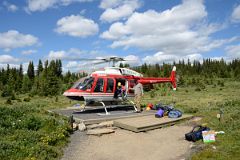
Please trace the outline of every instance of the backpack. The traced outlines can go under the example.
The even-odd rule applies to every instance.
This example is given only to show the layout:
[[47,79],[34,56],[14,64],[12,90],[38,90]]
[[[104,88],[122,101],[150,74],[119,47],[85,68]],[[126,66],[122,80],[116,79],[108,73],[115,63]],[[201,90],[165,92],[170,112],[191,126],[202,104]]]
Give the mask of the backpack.
[[175,109],[168,112],[168,117],[171,118],[178,118],[182,116],[182,112],[179,110]]
[[185,138],[186,140],[195,142],[201,139],[203,139],[202,135],[202,131],[209,131],[210,129],[211,128],[200,126],[202,125],[198,125],[194,127],[193,127],[192,131],[188,133],[185,134]]
[[163,117],[164,113],[164,111],[165,110],[159,109],[155,115],[156,118],[160,118]]
[[169,112],[175,109],[174,108],[172,105],[167,105],[163,107],[164,111]]
[[163,108],[163,105],[160,103],[155,105],[151,108],[154,110],[158,110]]

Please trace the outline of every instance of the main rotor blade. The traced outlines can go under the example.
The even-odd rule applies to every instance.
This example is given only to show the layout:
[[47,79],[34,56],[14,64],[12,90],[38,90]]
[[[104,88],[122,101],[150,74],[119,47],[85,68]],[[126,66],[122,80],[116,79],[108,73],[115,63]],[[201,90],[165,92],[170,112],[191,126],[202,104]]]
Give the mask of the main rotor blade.
[[95,65],[107,63],[105,61],[103,62],[96,62],[91,64],[94,64]]
[[91,61],[102,60],[104,59],[98,59],[84,58],[76,58],[73,60],[80,61]]

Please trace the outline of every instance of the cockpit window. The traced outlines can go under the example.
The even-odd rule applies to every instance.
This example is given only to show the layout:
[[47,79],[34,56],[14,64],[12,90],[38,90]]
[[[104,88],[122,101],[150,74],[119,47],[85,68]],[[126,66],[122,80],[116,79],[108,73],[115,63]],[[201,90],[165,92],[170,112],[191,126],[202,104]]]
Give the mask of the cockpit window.
[[76,82],[72,88],[83,90],[91,89],[94,81],[94,78],[92,77],[83,77],[85,78],[81,78],[77,83]]
[[103,92],[104,86],[104,79],[102,78],[98,78],[94,91],[95,92]]

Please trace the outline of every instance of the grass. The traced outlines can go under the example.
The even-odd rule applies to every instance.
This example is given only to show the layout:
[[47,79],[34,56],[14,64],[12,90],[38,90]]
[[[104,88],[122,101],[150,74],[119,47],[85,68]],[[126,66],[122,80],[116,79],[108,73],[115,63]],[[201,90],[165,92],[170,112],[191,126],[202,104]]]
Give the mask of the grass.
[[[198,142],[199,145],[204,145],[203,149],[200,150],[192,155],[190,159],[197,160],[208,159],[215,160],[215,159],[219,160],[232,159],[232,160],[239,159],[240,151],[240,97],[239,99],[240,91],[240,81],[226,80],[225,81],[224,85],[220,84],[206,85],[204,89],[196,90],[197,86],[179,87],[177,92],[169,90],[160,89],[155,91],[154,96],[151,95],[154,93],[146,93],[144,97],[143,103],[151,103],[155,104],[160,102],[166,104],[175,103],[175,107],[181,110],[186,113],[190,113],[196,116],[201,116],[204,118],[198,123],[206,123],[208,127],[216,131],[223,131],[226,133],[222,135],[217,135],[215,143],[207,144],[203,144],[203,142]],[[220,112],[220,108],[223,112],[223,118],[221,122],[217,119],[217,114]]]
[[[31,96],[27,94],[25,95],[17,95],[11,99],[7,98],[0,98],[0,155],[1,159],[54,159],[59,159],[63,153],[62,149],[68,142],[68,137],[70,133],[70,130],[67,119],[61,116],[47,112],[48,109],[63,108],[67,106],[71,106],[75,103],[62,96],[54,97],[47,97]],[[240,93],[240,82],[227,79],[224,84],[220,84],[216,81],[211,85],[206,85],[203,87],[194,86],[178,87],[178,91],[167,90],[164,88],[158,87],[154,91],[146,92],[143,101],[144,104],[151,103],[155,104],[160,102],[164,104],[174,103],[175,107],[186,113],[190,113],[196,116],[202,116],[203,118],[200,123],[206,123],[212,129],[218,131],[222,130],[226,133],[222,135],[217,135],[215,143],[205,144],[198,142],[195,144],[204,145],[203,149],[202,149],[190,156],[192,160],[208,159],[233,159],[231,160],[237,159],[240,154],[240,101],[239,97]],[[216,116],[221,107],[224,113],[223,119],[220,124]]]
[[[230,159],[239,159],[240,151],[240,140],[239,136],[240,130],[240,100],[229,100],[223,104],[219,104],[214,107],[207,112],[203,112],[201,113],[205,115],[203,121],[203,122],[208,123],[208,126],[213,129],[217,131],[221,131],[222,130],[226,133],[223,135],[217,135],[216,139],[217,139],[216,143],[206,145],[204,149],[194,155],[193,155],[192,159],[196,160],[203,159],[217,159],[221,160]],[[223,117],[223,121],[218,121],[216,118],[216,114],[220,108],[224,111]],[[217,147],[215,148],[217,149],[213,149],[213,146]]]
[[5,103],[10,99],[6,98],[0,98],[0,154],[1,160],[16,159],[29,159],[34,160],[59,159],[63,153],[62,149],[68,142],[68,138],[71,132],[70,126],[69,126],[67,118],[51,113],[47,111],[48,109],[59,108],[69,106],[70,102],[64,97],[60,97],[56,99],[56,97],[51,97],[45,98],[36,96],[30,97],[27,95],[16,95],[16,100],[11,100],[11,105]]

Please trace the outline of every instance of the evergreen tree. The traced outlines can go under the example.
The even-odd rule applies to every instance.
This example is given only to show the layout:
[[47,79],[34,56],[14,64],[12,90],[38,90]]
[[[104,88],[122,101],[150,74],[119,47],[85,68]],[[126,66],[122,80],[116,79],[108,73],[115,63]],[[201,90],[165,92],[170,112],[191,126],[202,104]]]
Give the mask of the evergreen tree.
[[62,77],[62,63],[60,59],[58,60],[56,60],[56,74],[58,77]]
[[47,92],[49,92],[46,94],[51,95],[58,95],[61,89],[60,80],[57,76],[56,73],[56,64],[54,60],[52,60],[49,65],[48,75],[47,80],[48,88]]
[[125,68],[129,68],[131,66],[129,64],[125,63],[124,66]]
[[32,85],[31,87],[31,81],[28,76],[25,75],[23,78],[23,80],[22,89],[23,93],[28,93],[31,89]]
[[39,59],[37,71],[37,76],[41,75],[40,74],[43,70],[43,65],[41,60]]
[[21,92],[23,80],[23,67],[21,63],[20,65],[16,79],[16,90],[17,92]]
[[123,63],[120,63],[119,66],[121,68],[125,67],[124,66]]
[[35,76],[34,71],[34,65],[32,61],[30,61],[28,67],[27,73],[28,77],[31,81],[33,81]]

